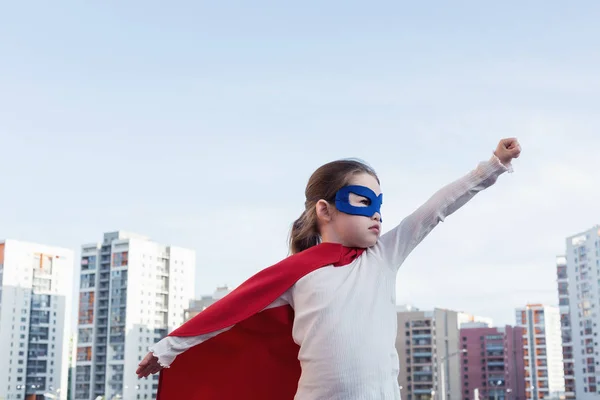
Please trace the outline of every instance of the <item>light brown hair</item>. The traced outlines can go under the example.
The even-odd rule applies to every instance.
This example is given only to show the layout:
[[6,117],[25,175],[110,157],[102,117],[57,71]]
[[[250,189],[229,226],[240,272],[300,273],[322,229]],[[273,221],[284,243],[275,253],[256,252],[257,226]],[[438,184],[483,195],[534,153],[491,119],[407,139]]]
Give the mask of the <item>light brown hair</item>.
[[362,161],[351,159],[339,160],[328,163],[318,168],[311,176],[305,190],[305,209],[298,219],[294,222],[291,231],[289,242],[289,246],[291,254],[298,253],[307,249],[320,243],[321,237],[319,230],[316,211],[316,205],[318,201],[322,199],[335,206],[335,197],[338,190],[347,185],[348,185],[354,175],[364,173],[370,174],[379,181],[378,177],[373,169]]

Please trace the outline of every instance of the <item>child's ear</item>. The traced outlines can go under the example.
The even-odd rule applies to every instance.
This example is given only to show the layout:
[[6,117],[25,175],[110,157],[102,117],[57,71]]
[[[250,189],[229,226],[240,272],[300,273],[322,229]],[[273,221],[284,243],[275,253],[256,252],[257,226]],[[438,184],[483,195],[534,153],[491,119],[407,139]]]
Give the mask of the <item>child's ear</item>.
[[332,218],[332,212],[330,208],[331,206],[328,202],[322,199],[317,202],[315,206],[316,212],[317,217],[320,222],[330,222]]

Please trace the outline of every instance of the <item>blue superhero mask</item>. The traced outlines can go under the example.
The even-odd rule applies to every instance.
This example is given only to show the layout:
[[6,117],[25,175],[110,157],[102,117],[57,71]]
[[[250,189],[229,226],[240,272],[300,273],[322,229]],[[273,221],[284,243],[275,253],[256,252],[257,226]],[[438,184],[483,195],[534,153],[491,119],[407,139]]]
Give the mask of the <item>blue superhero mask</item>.
[[[342,187],[336,194],[335,203],[338,210],[344,213],[354,215],[359,215],[368,217],[372,217],[375,213],[379,213],[381,215],[382,195],[381,193],[378,197],[370,188],[356,185]],[[370,201],[367,206],[355,206],[350,204],[350,192],[366,198]]]

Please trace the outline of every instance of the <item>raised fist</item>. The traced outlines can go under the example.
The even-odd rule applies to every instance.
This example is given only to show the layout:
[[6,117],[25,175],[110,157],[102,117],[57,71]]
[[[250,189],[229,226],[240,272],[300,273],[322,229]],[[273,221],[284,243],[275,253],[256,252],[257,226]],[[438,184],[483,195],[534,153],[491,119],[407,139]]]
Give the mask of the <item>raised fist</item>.
[[503,164],[507,164],[511,162],[513,158],[518,158],[521,152],[521,146],[516,138],[507,138],[501,140],[498,145],[494,153]]

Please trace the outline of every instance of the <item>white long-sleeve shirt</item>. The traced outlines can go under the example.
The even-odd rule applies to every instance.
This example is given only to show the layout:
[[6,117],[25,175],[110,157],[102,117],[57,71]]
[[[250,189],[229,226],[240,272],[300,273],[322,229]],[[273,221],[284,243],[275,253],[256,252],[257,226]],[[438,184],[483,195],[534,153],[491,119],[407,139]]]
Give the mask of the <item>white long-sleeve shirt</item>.
[[[429,234],[434,227],[484,189],[492,185],[501,174],[509,170],[511,166],[503,166],[495,156],[488,161],[480,163],[475,170],[438,191],[425,203],[390,231],[381,236],[378,242],[350,264],[343,267],[325,266],[303,277],[268,308],[289,304],[294,310],[293,339],[300,346],[299,357],[302,371],[295,400],[400,400],[400,394],[398,385],[399,361],[395,345],[397,327],[395,286],[397,271],[411,251]],[[182,352],[220,333],[215,332],[208,335],[187,338],[167,337],[150,348],[165,368]]]

